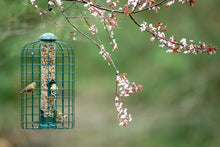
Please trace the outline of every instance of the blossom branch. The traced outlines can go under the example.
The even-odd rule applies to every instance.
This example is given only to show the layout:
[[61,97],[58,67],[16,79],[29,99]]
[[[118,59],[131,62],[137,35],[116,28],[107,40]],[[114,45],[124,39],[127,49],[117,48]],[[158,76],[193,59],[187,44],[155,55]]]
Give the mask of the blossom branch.
[[168,39],[165,38],[165,33],[163,32],[167,32],[166,26],[162,26],[164,25],[160,22],[157,23],[155,28],[152,24],[148,24],[150,25],[148,27],[146,22],[140,24],[133,18],[131,14],[129,15],[132,21],[139,27],[140,27],[141,31],[145,31],[152,35],[154,37],[151,37],[150,42],[153,43],[155,38],[157,38],[160,42],[161,44],[158,46],[163,47],[165,46],[169,48],[167,51],[167,52],[171,52],[176,53],[183,51],[185,54],[190,53],[190,52],[194,54],[203,53],[208,53],[209,55],[217,52],[217,50],[218,50],[216,46],[212,46],[212,44],[209,46],[204,43],[203,41],[203,43],[200,41],[197,46],[192,39],[191,41],[190,39],[190,44],[187,44],[187,42],[185,38],[182,38],[179,43],[178,41],[174,39],[174,36],[172,36]]
[[[118,115],[119,125],[120,126],[127,126],[128,122],[129,122],[132,120],[131,116],[132,115],[127,113],[127,108],[123,108],[122,106],[124,102],[123,97],[132,96],[133,91],[134,92],[137,92],[137,89],[139,89],[139,91],[142,91],[142,85],[137,85],[133,82],[131,85],[127,79],[126,80],[125,74],[119,75],[119,72],[116,67],[112,59],[110,54],[105,50],[103,45],[98,45],[97,42],[80,31],[72,24],[65,13],[65,12],[62,11],[62,12],[68,23],[69,23],[79,32],[84,36],[90,40],[97,45],[100,49],[100,53],[106,61],[107,58],[109,62],[109,66],[111,63],[116,72],[116,81],[115,100],[115,107]],[[106,26],[105,22],[112,22],[109,24],[114,24],[113,20],[111,19],[115,17],[115,14],[109,15],[110,16],[106,18],[102,13],[102,12],[96,9],[91,8],[89,5],[91,13],[96,13],[93,15],[99,15],[99,18],[104,21],[105,28],[107,32],[111,29],[114,28],[114,25],[108,29],[107,24]],[[109,36],[111,39],[113,35],[111,32],[111,36],[110,34]],[[120,87],[119,89],[120,91],[120,95],[118,92],[118,86]]]
[[[117,117],[119,121],[119,126],[127,126],[130,121],[131,123],[132,118],[130,112],[128,115],[127,110],[126,106],[125,109],[123,106],[124,102],[124,98],[130,96],[134,95],[132,94],[138,92],[138,89],[141,93],[142,91],[142,85],[139,85],[135,84],[135,82],[130,83],[126,77],[127,74],[125,73],[118,75],[117,73],[116,78],[116,85],[115,102],[115,106],[117,113],[118,116]],[[119,89],[119,93],[118,91]]]
[[[90,3],[91,6],[101,10],[104,10],[110,12],[120,13],[124,14],[124,10],[118,10],[110,9],[105,7],[99,6],[101,5],[94,4],[84,0],[63,0],[66,1],[72,1],[86,4]],[[138,13],[143,11],[152,9],[153,8],[163,4],[165,2],[169,0],[163,0],[153,5],[147,7],[143,9],[130,12],[131,14],[134,13]],[[136,6],[137,8],[137,5]]]
[[[150,34],[150,41],[153,45],[155,39],[159,40],[160,44],[159,46],[162,47],[167,46],[167,52],[171,52],[176,53],[183,51],[185,53],[189,53],[191,52],[195,54],[202,53],[206,53],[211,54],[217,52],[217,47],[212,45],[208,46],[204,43],[199,42],[197,46],[192,39],[187,43],[186,39],[182,38],[179,42],[172,36],[168,39],[165,37],[165,33],[169,30],[162,24],[164,23],[159,22],[155,25],[149,24],[148,26],[146,22],[144,22],[141,24],[136,21],[133,15],[147,10],[152,10],[157,13],[161,6],[169,8],[170,6],[174,4],[175,0],[162,0],[158,2],[154,0],[128,0],[126,4],[124,4],[124,8],[115,8],[119,2],[119,0],[106,0],[106,2],[110,8],[104,7],[93,3],[92,0],[64,0],[67,1],[72,1],[72,4],[65,9],[63,9],[63,2],[60,0],[49,0],[48,4],[57,6],[66,21],[73,29],[72,33],[73,35],[77,32],[89,40],[98,47],[99,51],[103,58],[103,59],[108,61],[108,65],[112,65],[115,71],[116,78],[115,95],[115,106],[117,113],[120,126],[127,126],[128,122],[132,121],[131,115],[127,113],[127,108],[123,107],[125,97],[131,96],[135,93],[142,90],[142,85],[138,85],[133,82],[131,84],[126,77],[127,73],[120,74],[112,58],[110,53],[105,49],[103,44],[99,44],[94,37],[98,34],[98,29],[93,22],[90,22],[91,17],[87,17],[82,13],[86,13],[85,8],[91,15],[91,16],[99,18],[100,22],[103,23],[105,29],[110,40],[110,43],[113,47],[112,51],[114,51],[118,48],[117,43],[115,39],[113,30],[117,27],[117,19],[116,14],[124,14],[124,16],[129,16],[131,21],[132,21],[139,27],[141,31],[146,32]],[[82,31],[71,20],[77,18],[82,18],[88,26],[88,30],[90,31],[92,35],[89,35]],[[46,11],[40,10],[34,0],[29,0],[31,1],[23,0],[32,5],[40,11],[40,15],[44,15],[48,17],[51,21],[57,25],[56,21],[49,16]],[[81,16],[69,16],[65,12],[75,7],[80,12]],[[189,2],[190,6],[194,6],[195,0],[177,0],[181,3]],[[85,9],[78,7],[77,3],[78,4],[83,4]],[[68,31],[65,27],[64,29]],[[73,38],[75,41],[75,36]],[[73,6],[76,5],[76,7]]]
[[134,13],[138,13],[143,11],[150,10],[153,8],[157,7],[157,6],[161,5],[167,1],[168,0],[163,0],[155,4],[148,7],[144,8],[143,9],[132,12],[131,14]]

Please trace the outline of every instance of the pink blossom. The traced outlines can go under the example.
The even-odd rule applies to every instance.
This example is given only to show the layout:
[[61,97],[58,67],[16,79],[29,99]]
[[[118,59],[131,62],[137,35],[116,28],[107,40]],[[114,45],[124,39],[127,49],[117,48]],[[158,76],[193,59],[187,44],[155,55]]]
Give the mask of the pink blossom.
[[118,117],[119,122],[119,126],[127,126],[128,122],[131,122],[132,118],[131,119],[131,114],[128,114],[127,112],[127,108],[123,108],[123,103],[121,102],[120,104],[119,99],[119,98],[117,95],[115,98],[115,105]]
[[156,38],[152,36],[150,39],[150,41],[153,45],[153,43],[155,39]]
[[111,38],[113,38],[114,32],[112,30],[111,33],[109,36]]
[[188,45],[186,43],[186,38],[182,38],[180,41],[180,44],[181,42],[184,46]]
[[98,31],[96,27],[94,26],[96,25],[91,25],[89,28],[89,29],[93,35],[97,35],[96,34]]
[[35,4],[35,0],[30,0],[31,4],[34,5]]
[[113,40],[109,43],[113,45],[113,47],[112,51],[115,51],[118,47],[115,39],[111,39]]
[[122,11],[124,9],[120,7],[118,10]]
[[171,49],[167,49],[166,52],[169,53],[173,52],[173,50]]
[[45,14],[48,12],[46,11],[40,11],[39,15],[40,13],[40,15]]
[[141,31],[145,31],[147,27],[148,27],[146,22],[143,22],[140,26]]
[[116,4],[120,1],[119,0],[115,1],[110,0],[106,0],[106,1],[112,9],[113,8],[116,6],[118,5]]
[[125,74],[119,75],[116,76],[116,80],[117,80],[120,92],[120,94],[118,94],[122,97],[123,96],[125,97],[133,95],[131,94],[133,93],[138,91],[136,90],[142,91],[142,87],[141,85],[137,85],[133,82],[134,83],[130,83],[126,77],[127,74],[123,73]]
[[48,4],[53,5],[55,4],[57,6],[61,9],[63,8],[63,4],[62,6],[63,1],[62,3],[61,0],[50,0],[48,3]]
[[165,6],[172,6],[170,5],[174,4],[175,0],[172,0],[168,2],[167,3]]
[[50,1],[47,3],[50,5],[54,5],[54,2]]
[[185,3],[185,0],[180,0],[178,1],[182,3],[182,4]]
[[157,13],[160,8],[161,7],[153,7],[152,10],[153,10]]
[[88,7],[90,5],[94,3],[91,2],[89,2],[85,4],[84,7]]
[[139,0],[128,0],[128,5],[132,10],[133,11],[136,6],[137,4],[138,6]]
[[113,62],[111,58],[111,55],[104,49],[104,45],[100,45],[100,50],[99,54],[101,54],[104,59],[104,60],[108,60],[108,65],[111,65]]

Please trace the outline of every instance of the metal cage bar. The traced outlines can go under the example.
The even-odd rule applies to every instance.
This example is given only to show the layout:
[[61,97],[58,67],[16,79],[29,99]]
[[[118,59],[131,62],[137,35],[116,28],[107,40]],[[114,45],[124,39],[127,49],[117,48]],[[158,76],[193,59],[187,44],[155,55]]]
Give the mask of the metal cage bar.
[[[41,36],[39,41],[35,41],[27,44],[23,47],[21,54],[21,88],[24,89],[28,85],[33,82],[37,82],[37,85],[32,93],[27,93],[23,89],[24,93],[21,96],[21,128],[26,129],[70,129],[74,127],[75,115],[74,108],[75,110],[74,101],[75,63],[74,53],[72,48],[69,44],[62,42],[56,40],[56,36],[50,33],[46,33]],[[54,43],[54,54],[50,54],[53,49],[47,48],[46,53],[48,53],[46,57],[42,55],[42,43]],[[57,95],[52,95],[51,90],[51,82],[53,79],[53,84],[55,83],[57,88]],[[42,92],[44,92],[47,91],[47,96],[45,93],[45,105],[43,105],[42,96]],[[45,71],[42,70],[43,67],[47,67]],[[49,105],[50,101],[53,101],[53,104]],[[55,60],[51,63],[50,65],[50,60]],[[52,66],[54,70],[50,70]],[[45,106],[46,109],[41,109]],[[43,60],[47,61],[49,62],[43,62]],[[41,76],[44,75],[45,79]]]

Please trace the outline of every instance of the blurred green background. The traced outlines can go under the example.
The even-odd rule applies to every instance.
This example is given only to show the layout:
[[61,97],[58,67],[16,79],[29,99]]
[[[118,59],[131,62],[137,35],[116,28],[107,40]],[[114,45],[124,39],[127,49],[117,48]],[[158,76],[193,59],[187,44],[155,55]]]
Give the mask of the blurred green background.
[[[0,2],[1,7],[0,12],[0,147],[24,147],[28,146],[35,147],[41,146],[48,147],[72,146],[83,147],[91,146],[100,147],[173,147],[220,147],[220,55],[218,51],[216,55],[199,55],[167,54],[164,48],[159,48],[157,40],[153,46],[149,41],[149,35],[140,31],[138,27],[129,20],[129,18],[119,14],[119,24],[115,31],[115,37],[118,42],[119,49],[118,53],[112,53],[112,56],[116,63],[121,73],[126,72],[129,80],[143,85],[143,92],[135,95],[126,99],[124,104],[132,115],[133,121],[129,124],[127,128],[119,127],[114,106],[114,91],[115,77],[113,68],[106,63],[98,53],[100,51],[92,43],[81,36],[77,33],[77,41],[72,41],[71,30],[69,26],[65,24],[65,20],[58,12],[49,14],[63,27],[56,26],[29,5],[21,1],[5,0]],[[27,43],[36,40],[45,32],[55,33],[59,40],[71,44],[75,51],[76,60],[75,107],[76,119],[75,128],[71,130],[22,130],[20,127],[20,98],[18,94],[20,90],[20,53],[23,46]],[[219,37],[220,31],[220,8],[220,1],[216,0],[208,1],[204,0],[196,1],[196,6],[191,8],[187,5],[182,5],[176,2],[170,9],[162,8],[157,14],[152,12],[144,12],[134,16],[141,24],[144,19],[147,23],[155,23],[160,21],[168,25],[168,35],[173,35],[178,39],[185,37],[188,39],[192,39],[196,42],[200,41],[204,41],[220,47]],[[111,45],[108,46],[108,39],[104,37],[106,32],[99,30],[99,36],[105,43],[107,48],[111,51]],[[81,30],[88,29],[81,20],[77,19],[73,22],[81,26]],[[76,9],[70,12],[74,17],[78,14]],[[46,8],[44,1],[39,5]],[[64,6],[70,4],[65,1]]]

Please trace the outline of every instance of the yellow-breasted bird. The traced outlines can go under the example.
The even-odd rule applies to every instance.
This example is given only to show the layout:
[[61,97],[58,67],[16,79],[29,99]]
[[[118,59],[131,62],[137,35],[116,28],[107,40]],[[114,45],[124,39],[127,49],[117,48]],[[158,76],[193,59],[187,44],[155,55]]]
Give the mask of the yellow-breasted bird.
[[50,88],[51,96],[52,94],[55,98],[58,93],[58,87],[55,83],[51,83]]
[[56,117],[58,121],[63,121],[63,118],[67,118],[67,115],[63,115],[63,113],[58,110],[56,112]]
[[28,85],[22,90],[21,89],[20,95],[22,95],[24,93],[32,93],[34,90],[36,86],[36,82],[32,82],[32,83]]

